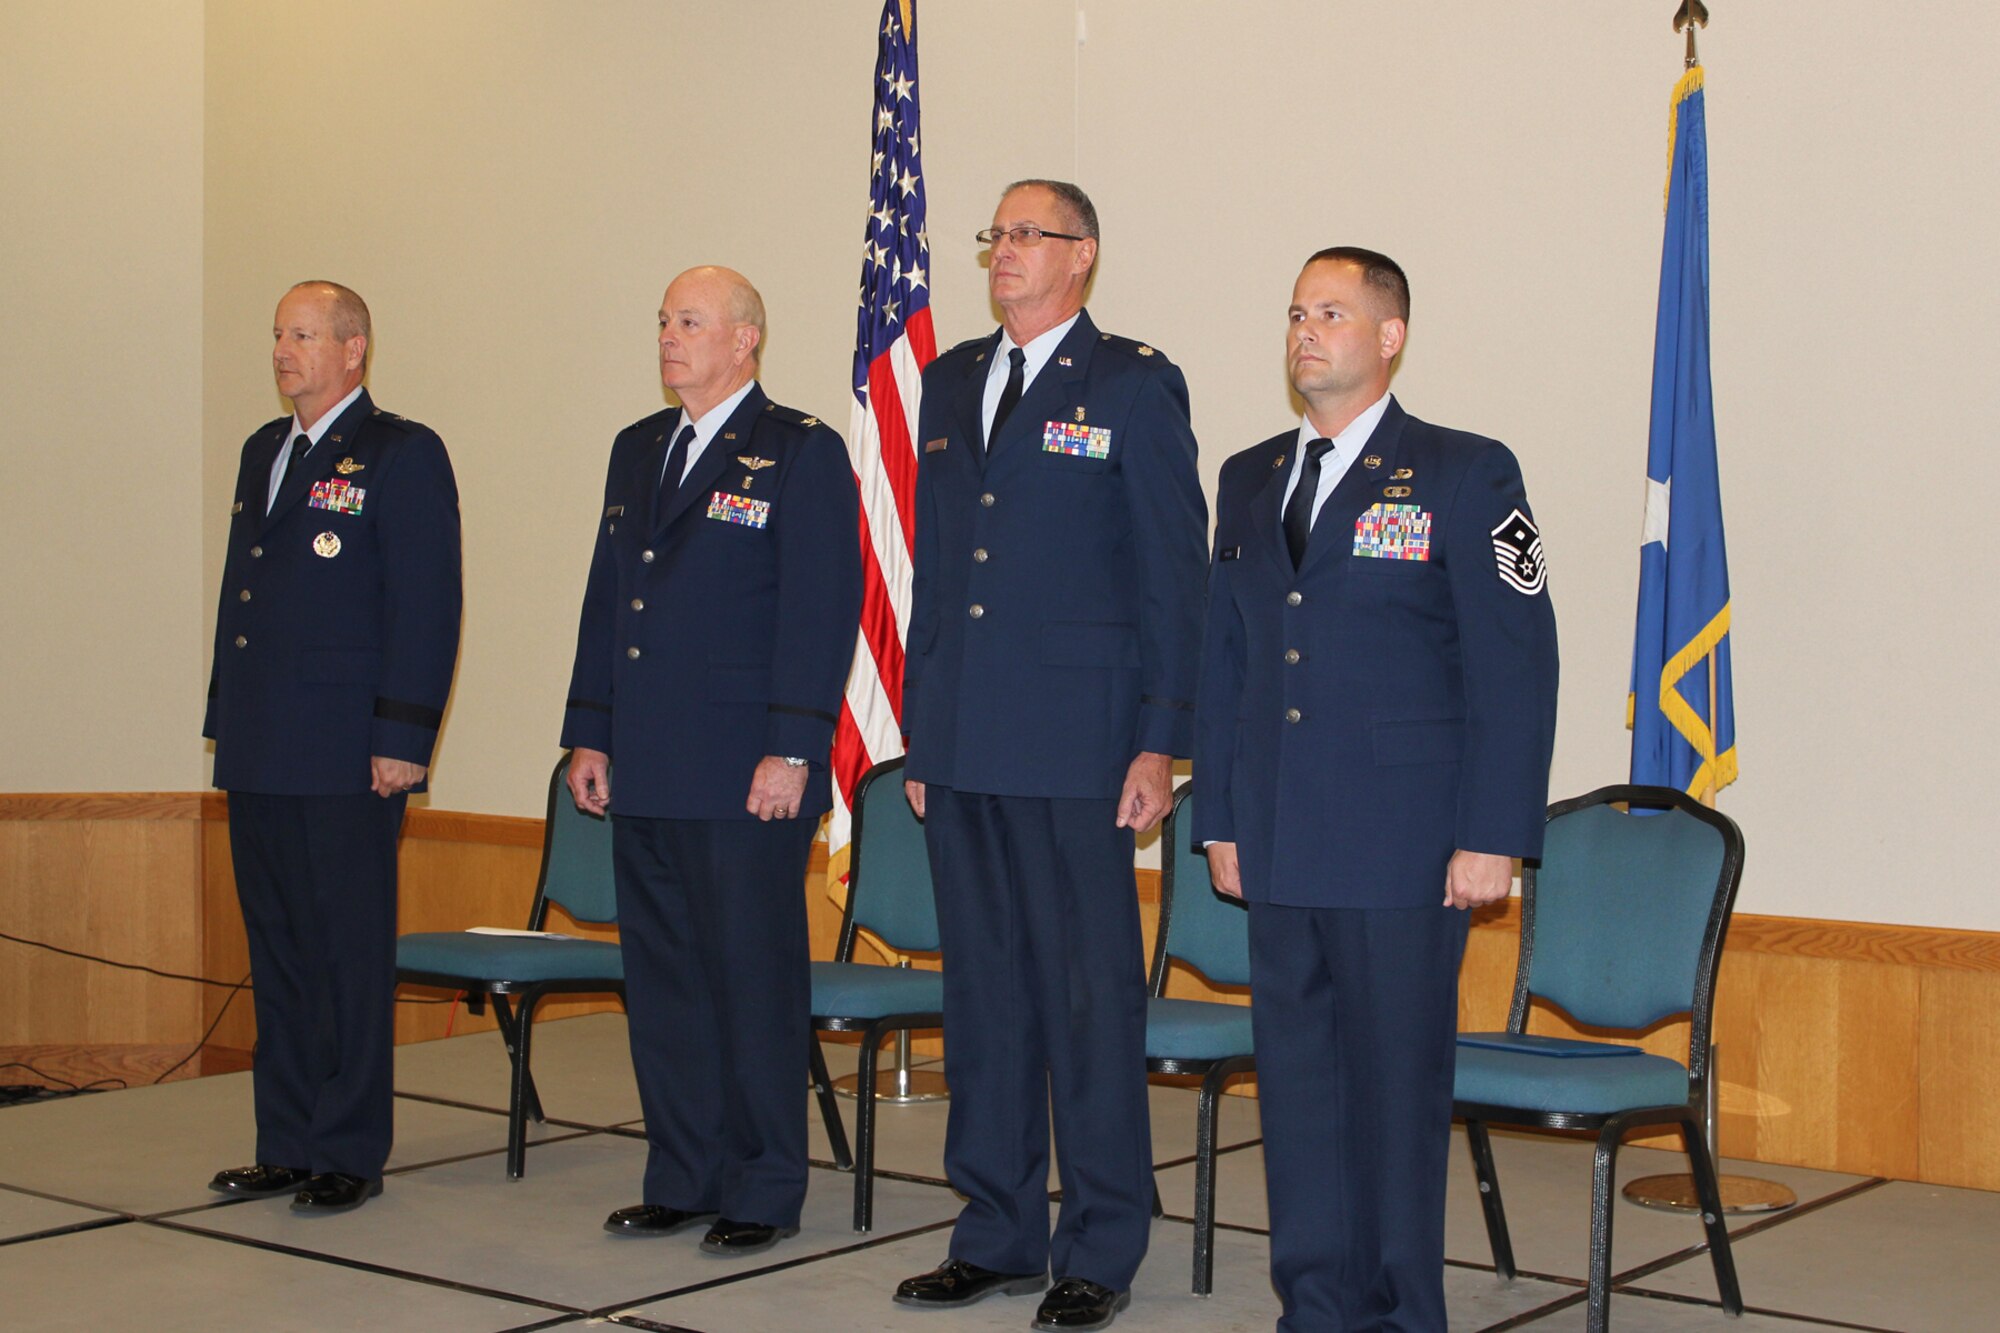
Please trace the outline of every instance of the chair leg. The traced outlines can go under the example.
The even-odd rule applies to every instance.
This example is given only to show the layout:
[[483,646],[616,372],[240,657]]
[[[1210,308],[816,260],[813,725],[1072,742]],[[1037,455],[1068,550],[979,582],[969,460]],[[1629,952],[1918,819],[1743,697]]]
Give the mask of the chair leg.
[[876,1127],[876,1105],[875,1088],[883,1031],[872,1025],[863,1031],[857,1069],[856,1105],[857,1109],[854,1158],[855,1192],[852,1228],[859,1234],[872,1230],[873,1165]]
[[1213,1069],[1205,1076],[1198,1095],[1192,1293],[1204,1297],[1211,1295],[1213,1286],[1214,1194],[1216,1171],[1216,1136],[1221,1086],[1229,1075],[1225,1069]]
[[539,1123],[546,1118],[531,1074],[517,1057],[520,1041],[519,1030],[521,1026],[515,1010],[504,994],[495,992],[492,997],[495,1018],[511,1063],[517,1072],[525,1076],[525,1106],[528,1115]]
[[837,1170],[849,1171],[854,1168],[847,1137],[816,1030],[809,1030],[809,1067],[811,1079]]
[[1587,1333],[1605,1333],[1608,1328],[1609,1287],[1613,1221],[1613,1197],[1616,1155],[1625,1126],[1615,1119],[1600,1132],[1595,1149],[1593,1163],[1587,1318]]
[[1679,1125],[1690,1162],[1722,1305],[1728,1315],[1741,1316],[1743,1306],[1726,1219],[1722,1210],[1717,1169],[1700,1126],[1690,1117]]
[[1518,1275],[1487,1128],[1483,1121],[1465,1120],[1465,1125],[1481,1204],[1497,1276],[1504,1281],[1511,1281]]
[[521,996],[516,1022],[515,1057],[512,1070],[512,1083],[509,1107],[507,1153],[507,1175],[510,1180],[520,1180],[525,1172],[525,1124],[530,1113],[539,1121],[543,1118],[530,1073],[530,1060],[533,1013],[540,995],[530,990]]

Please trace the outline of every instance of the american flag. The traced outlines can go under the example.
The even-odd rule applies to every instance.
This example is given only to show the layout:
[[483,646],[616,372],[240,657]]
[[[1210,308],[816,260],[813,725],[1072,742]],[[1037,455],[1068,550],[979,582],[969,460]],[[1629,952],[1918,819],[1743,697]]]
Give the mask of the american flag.
[[875,82],[870,213],[865,233],[853,378],[854,404],[847,440],[862,500],[860,529],[865,584],[861,627],[833,747],[834,807],[829,825],[829,885],[843,884],[851,829],[851,793],[869,767],[901,753],[903,649],[910,611],[918,417],[922,370],[937,354],[929,304],[929,257],[920,156],[915,0],[888,0],[884,7]]

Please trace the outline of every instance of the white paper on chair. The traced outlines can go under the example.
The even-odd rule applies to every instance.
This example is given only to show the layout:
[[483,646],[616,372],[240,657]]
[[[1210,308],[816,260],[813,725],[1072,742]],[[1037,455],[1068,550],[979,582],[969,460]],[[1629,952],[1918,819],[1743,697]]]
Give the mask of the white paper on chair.
[[580,937],[558,932],[538,931],[487,926],[468,927],[465,933],[497,936],[536,938],[556,940],[572,940]]

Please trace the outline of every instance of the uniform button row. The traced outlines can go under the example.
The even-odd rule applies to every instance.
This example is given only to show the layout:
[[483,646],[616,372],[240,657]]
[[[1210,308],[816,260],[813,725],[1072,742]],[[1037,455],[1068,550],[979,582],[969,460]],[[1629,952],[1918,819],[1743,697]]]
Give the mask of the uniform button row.
[[989,558],[989,552],[984,548],[977,548],[972,552],[972,557],[976,563],[986,563]]
[[991,508],[996,502],[996,497],[991,492],[980,494],[979,502],[982,507]]
[[1286,597],[1286,602],[1288,606],[1296,607],[1302,604],[1304,599],[1301,593],[1297,591],[1290,591]]
[[627,647],[626,656],[630,659],[637,660],[641,655],[641,650],[636,646]]
[[252,558],[261,558],[264,552],[261,545],[254,545],[249,549],[249,553]]
[[655,552],[650,549],[642,551],[641,556],[642,561],[646,563],[652,563],[655,559]]
[[1284,715],[1286,722],[1296,724],[1302,720],[1302,714],[1300,710],[1296,708],[1288,708]]
[[1287,649],[1284,654],[1284,661],[1288,664],[1298,664],[1302,659],[1302,654],[1296,649]]
[[981,619],[985,613],[985,608],[980,604],[974,603],[969,608],[969,616],[974,619]]
[[234,640],[234,645],[240,649],[246,647],[248,642],[247,637],[242,635],[237,635]]

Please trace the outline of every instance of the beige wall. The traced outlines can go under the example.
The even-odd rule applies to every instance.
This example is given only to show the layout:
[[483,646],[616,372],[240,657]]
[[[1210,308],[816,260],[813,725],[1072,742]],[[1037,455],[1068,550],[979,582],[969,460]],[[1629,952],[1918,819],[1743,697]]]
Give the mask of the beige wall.
[[[115,616],[85,657],[174,660],[121,694],[158,758],[109,743],[56,783],[11,744],[5,786],[182,786],[205,664],[192,626],[206,620],[238,445],[279,408],[265,366],[268,310],[290,280],[327,275],[362,289],[378,317],[377,398],[445,434],[464,490],[468,601],[460,681],[431,799],[438,808],[532,814],[554,746],[604,452],[616,428],[658,406],[650,323],[664,281],[687,263],[730,262],[762,286],[774,320],[764,380],[774,396],[845,424],[877,2],[347,3],[333,10],[211,0],[198,52],[166,71],[132,44],[93,55],[172,82],[169,106],[204,99],[199,150],[161,153],[158,114],[120,121],[57,78],[53,93],[80,115],[103,113],[116,156],[203,204],[183,225],[180,261],[144,264],[140,298],[183,319],[136,381],[90,374],[71,346],[11,328],[29,384],[71,383],[10,454],[72,436],[76,402],[116,404],[115,442],[201,375],[202,493],[141,572],[163,586],[117,596],[158,620],[141,641]],[[1107,240],[1092,310],[1104,326],[1154,341],[1187,369],[1209,480],[1227,454],[1290,423],[1280,357],[1282,307],[1302,255],[1340,240],[1387,248],[1412,271],[1416,317],[1397,392],[1418,415],[1504,437],[1520,453],[1550,549],[1566,668],[1554,790],[1566,794],[1621,777],[1668,94],[1679,67],[1669,3],[1402,4],[1384,0],[1024,0],[1005,7],[926,0],[920,28],[936,318],[945,344],[990,327],[973,242],[999,184],[1022,174],[1074,174],[1098,198]],[[1750,831],[1747,911],[2000,929],[2000,904],[1960,866],[1996,789],[1986,762],[2000,744],[1980,679],[1998,627],[1979,538],[2000,472],[1982,403],[1999,343],[1984,305],[1997,276],[1978,224],[2000,201],[1982,165],[2000,149],[1986,86],[2000,21],[1988,7],[1932,0],[1899,8],[1826,0],[1814,6],[1722,5],[1708,37],[1716,392],[1735,589],[1743,778],[1722,800]],[[21,567],[58,574],[21,612],[39,641],[59,641],[112,578],[79,571],[139,563],[61,518],[86,488],[81,467],[33,480]],[[8,691],[77,699],[47,659],[9,667]],[[61,744],[69,728],[36,708],[8,736]],[[58,266],[99,279],[80,229]],[[201,278],[199,342],[189,341],[182,286]],[[80,329],[101,323],[53,291],[47,307]],[[125,503],[126,524],[167,518],[150,502]]]
[[203,472],[200,439],[202,181],[201,18],[198,6],[125,0],[69,6],[0,0],[0,272],[0,619],[0,790],[189,789],[207,781],[199,731],[206,666],[200,619]]

